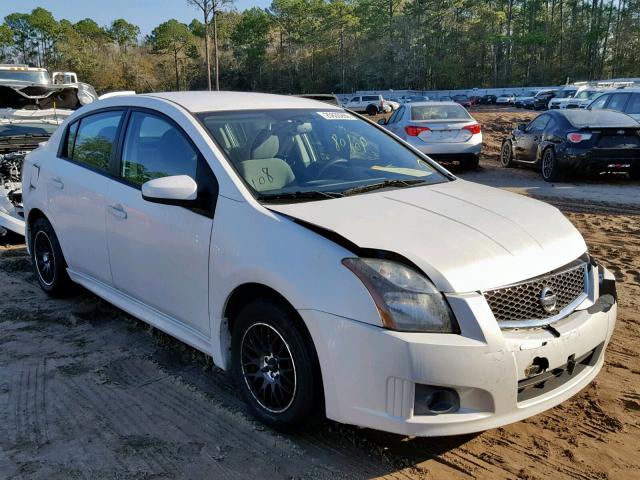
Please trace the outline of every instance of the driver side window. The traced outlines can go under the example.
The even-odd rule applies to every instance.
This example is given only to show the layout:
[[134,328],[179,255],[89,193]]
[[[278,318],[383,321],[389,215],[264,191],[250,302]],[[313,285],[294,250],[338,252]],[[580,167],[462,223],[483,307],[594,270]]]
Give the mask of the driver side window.
[[605,108],[605,105],[610,97],[610,95],[606,94],[607,95],[602,95],[595,100],[594,101],[591,105],[590,109],[601,109]]
[[136,185],[141,185],[147,181],[152,179],[175,175],[187,175],[194,179],[196,178],[198,155],[192,145],[179,130],[167,121],[155,115],[142,112],[132,112],[127,129],[122,157],[121,172],[122,178]]
[[550,118],[546,115],[541,115],[531,122],[526,129],[527,133],[538,133],[543,132]]

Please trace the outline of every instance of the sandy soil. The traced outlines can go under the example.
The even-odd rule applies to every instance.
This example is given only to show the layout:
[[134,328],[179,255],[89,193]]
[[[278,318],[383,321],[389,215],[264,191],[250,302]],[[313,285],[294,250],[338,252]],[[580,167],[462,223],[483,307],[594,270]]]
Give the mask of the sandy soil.
[[[305,478],[377,478],[410,479],[422,478],[627,479],[640,477],[640,208],[573,202],[561,197],[554,200],[586,238],[592,253],[615,273],[619,281],[619,322],[607,353],[605,367],[595,382],[574,398],[549,411],[522,422],[474,435],[434,439],[410,438],[326,422],[307,432],[293,435],[277,435],[249,418],[229,378],[203,355],[132,318],[82,289],[69,300],[50,300],[39,290],[23,245],[16,237],[0,239],[0,478],[32,479]],[[521,112],[483,113],[483,125],[489,148],[478,175],[496,164],[490,154],[507,123],[523,117]],[[513,170],[495,170],[508,176]]]

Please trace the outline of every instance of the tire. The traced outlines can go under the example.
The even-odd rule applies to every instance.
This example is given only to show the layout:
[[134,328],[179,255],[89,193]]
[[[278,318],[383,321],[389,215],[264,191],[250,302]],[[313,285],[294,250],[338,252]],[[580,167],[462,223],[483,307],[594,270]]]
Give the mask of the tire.
[[548,182],[557,182],[562,181],[564,174],[562,169],[557,160],[554,150],[552,148],[548,148],[542,153],[541,166],[541,171],[543,179]]
[[513,168],[514,166],[513,150],[511,141],[507,140],[508,141],[503,142],[501,149],[500,160],[501,165],[506,168]]
[[368,105],[366,109],[366,113],[370,116],[373,116],[378,114],[378,109],[375,105],[371,104],[372,105]]
[[290,431],[302,428],[321,417],[323,410],[323,393],[318,360],[311,340],[298,326],[293,314],[276,302],[268,300],[257,300],[242,308],[235,321],[232,337],[232,373],[244,400],[253,416],[268,426],[279,431]]
[[629,173],[631,179],[634,180],[640,180],[640,162],[639,164],[633,165],[631,170]]
[[466,169],[471,170],[478,170],[479,168],[479,155],[475,155],[474,157],[470,159],[463,163],[463,165]]
[[73,284],[66,271],[67,266],[58,240],[54,230],[49,221],[45,218],[39,218],[34,223],[31,229],[31,252],[32,262],[36,276],[41,288],[48,294],[55,297],[63,297],[69,295],[72,291]]

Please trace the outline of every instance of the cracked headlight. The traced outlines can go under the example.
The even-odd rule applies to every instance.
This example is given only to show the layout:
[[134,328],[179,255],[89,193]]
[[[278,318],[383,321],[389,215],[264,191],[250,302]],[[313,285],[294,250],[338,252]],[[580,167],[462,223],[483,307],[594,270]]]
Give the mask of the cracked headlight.
[[402,264],[389,260],[369,258],[346,258],[341,262],[354,273],[362,282],[372,297],[379,312],[384,327],[395,330],[417,332],[450,333],[459,333],[459,327],[449,306],[442,294],[426,277],[413,269]]

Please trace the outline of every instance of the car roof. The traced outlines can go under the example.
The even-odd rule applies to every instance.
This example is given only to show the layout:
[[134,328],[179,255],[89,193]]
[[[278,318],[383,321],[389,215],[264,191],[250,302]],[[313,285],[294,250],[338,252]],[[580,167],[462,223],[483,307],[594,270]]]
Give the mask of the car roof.
[[620,112],[609,110],[595,110],[573,109],[568,109],[564,110],[551,110],[545,113],[563,117],[573,126],[577,128],[592,127],[624,127],[622,126],[635,127],[639,125],[632,117]]
[[143,94],[142,97],[151,97],[164,99],[180,105],[191,112],[225,111],[242,110],[277,109],[302,109],[306,108],[313,109],[339,109],[339,107],[315,100],[293,96],[248,92],[235,92],[225,91],[219,92],[197,91],[187,92],[166,92]]
[[616,94],[631,93],[638,93],[640,92],[640,88],[636,87],[631,87],[633,88],[614,89],[608,90],[603,90],[603,92]]
[[408,104],[410,107],[421,106],[454,106],[462,108],[459,103],[452,101],[421,101],[419,102],[412,102]]

